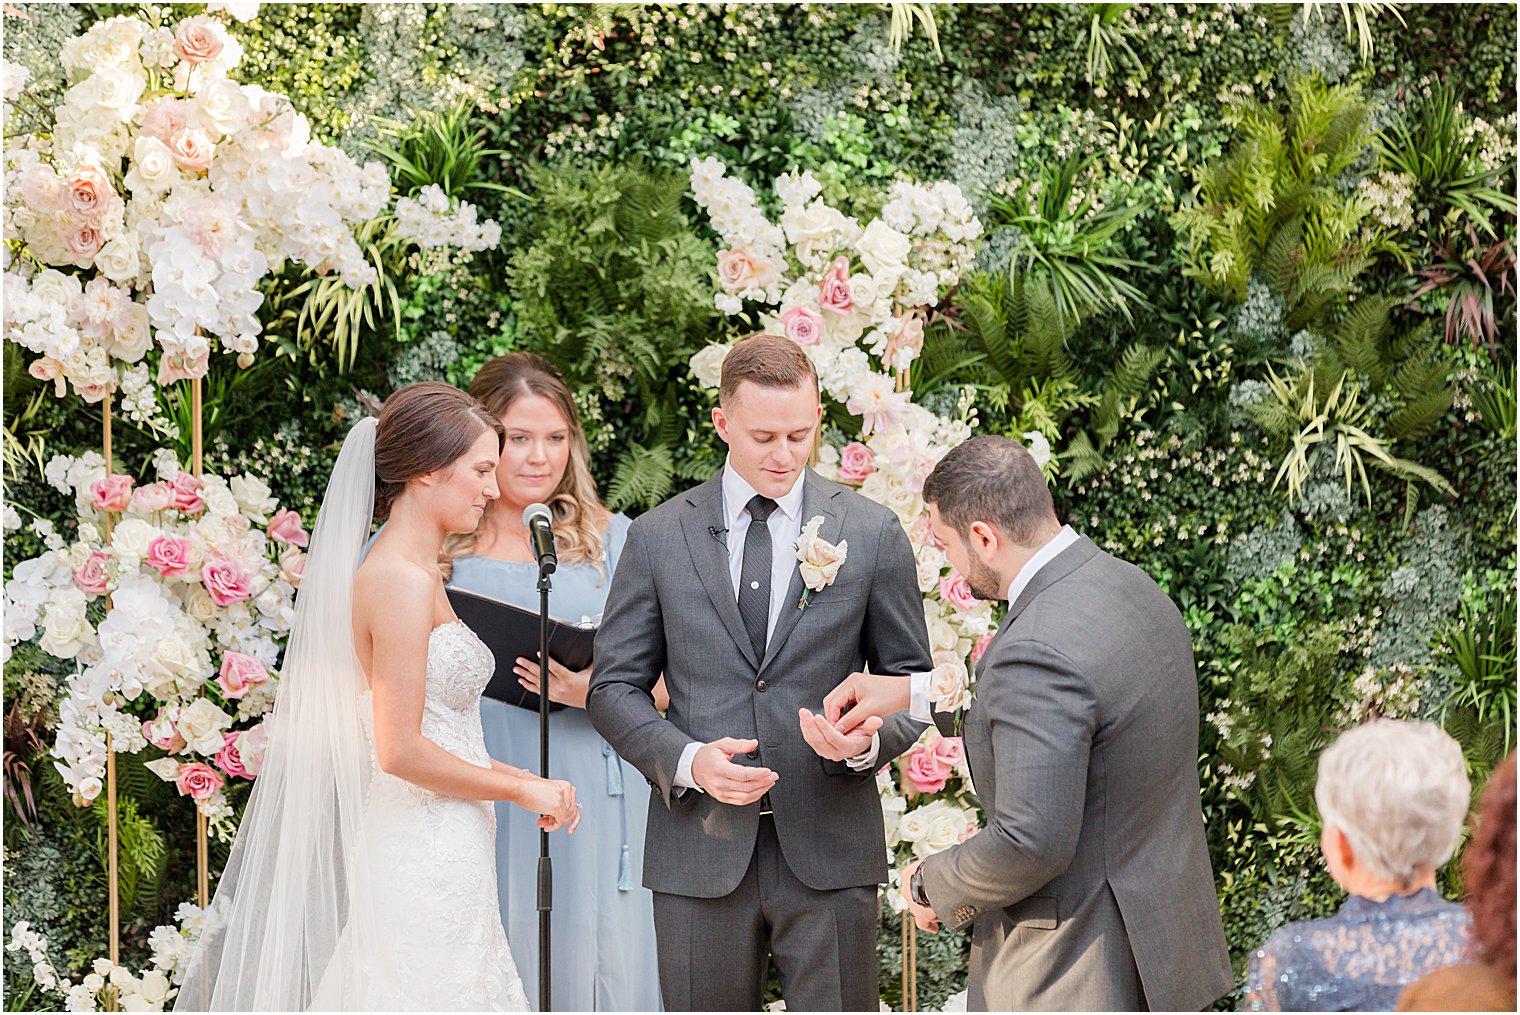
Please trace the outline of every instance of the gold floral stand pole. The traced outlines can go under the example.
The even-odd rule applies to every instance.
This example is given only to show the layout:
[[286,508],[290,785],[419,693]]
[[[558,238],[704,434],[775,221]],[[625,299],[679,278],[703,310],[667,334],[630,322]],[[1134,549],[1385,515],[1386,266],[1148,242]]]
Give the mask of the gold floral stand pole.
[[[112,965],[119,964],[119,925],[120,921],[119,866],[118,793],[116,766],[112,735],[107,731],[106,738],[107,849],[109,954]],[[102,425],[102,448],[107,477],[112,473],[112,392],[108,392],[103,400]],[[104,541],[109,544],[113,527],[112,513],[104,512]],[[106,610],[110,610],[110,596],[106,601]]]
[[[198,480],[203,475],[204,467],[203,436],[203,381],[201,377],[194,377],[190,379],[191,391],[191,441],[192,473]],[[209,905],[209,857],[208,824],[205,814],[197,803],[196,808],[197,891],[197,903],[203,909]]]
[[916,926],[910,913],[905,909],[901,915],[902,957],[902,1011],[907,1012],[917,1012],[917,993]]

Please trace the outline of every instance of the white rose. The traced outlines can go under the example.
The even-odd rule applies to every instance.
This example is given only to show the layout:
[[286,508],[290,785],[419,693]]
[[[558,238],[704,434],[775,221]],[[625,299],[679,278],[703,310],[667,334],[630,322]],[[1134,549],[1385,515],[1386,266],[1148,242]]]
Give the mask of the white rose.
[[897,280],[907,268],[907,258],[911,249],[911,242],[907,237],[878,220],[873,220],[856,242],[856,248],[864,265],[871,274],[877,278],[878,284],[885,285],[889,279],[894,289]]
[[171,633],[157,642],[152,655],[152,663],[166,675],[177,677],[191,674],[197,666],[196,655],[179,635]]
[[691,358],[690,367],[698,382],[705,388],[718,388],[721,382],[722,364],[731,350],[731,346],[715,344],[708,346]]
[[199,698],[183,710],[176,725],[190,748],[197,753],[208,756],[215,756],[224,746],[223,732],[232,724],[232,717],[220,709],[208,698]]
[[195,584],[187,587],[184,593],[186,614],[193,620],[200,624],[208,624],[216,617],[218,608],[203,586]]
[[136,279],[140,269],[140,262],[136,233],[127,232],[106,243],[96,255],[95,264],[112,282],[129,283]]
[[68,610],[49,609],[45,619],[39,645],[47,653],[61,659],[72,658],[93,641],[93,632],[83,614]]
[[818,533],[823,521],[822,516],[814,516],[805,525],[799,537],[796,550],[799,567],[805,586],[810,590],[818,591],[833,583],[847,556],[847,541],[841,541],[837,546],[819,538]]
[[243,127],[247,121],[250,105],[240,85],[230,79],[218,78],[207,82],[197,95],[190,113],[190,119],[193,124],[207,128],[216,134],[227,135],[234,133]]
[[236,515],[239,511],[237,499],[226,482],[219,477],[207,475],[203,479],[202,498],[209,512],[214,515]]
[[125,184],[131,191],[163,191],[169,189],[181,176],[171,151],[163,141],[150,135],[139,135],[136,141],[131,168],[125,178]]
[[82,286],[77,276],[64,274],[54,269],[46,269],[35,276],[31,283],[31,293],[34,298],[46,304],[57,306],[67,311],[82,293]]
[[250,518],[263,523],[278,505],[276,499],[270,496],[270,490],[266,482],[253,476],[245,474],[233,478],[230,482],[229,487],[238,504]]
[[158,534],[156,529],[146,520],[135,518],[127,518],[118,523],[113,530],[111,545],[119,556],[134,561],[139,561],[147,554],[150,543]]
[[133,304],[131,308],[118,316],[115,322],[114,340],[110,349],[111,355],[130,363],[139,362],[152,344],[152,332],[146,307],[140,304]]
[[109,112],[117,119],[128,120],[135,111],[137,102],[147,85],[147,78],[140,71],[130,70],[124,67],[107,67],[95,71],[88,80],[92,86],[94,105]]
[[965,666],[958,661],[947,661],[936,666],[931,674],[931,683],[930,696],[932,701],[940,706],[942,711],[953,711],[969,706],[971,699],[968,676]]
[[144,763],[144,767],[163,780],[171,783],[176,781],[181,762],[169,757],[165,757]]
[[924,856],[940,852],[956,844],[965,827],[964,818],[957,811],[947,808],[936,813],[928,823],[925,835],[915,845],[915,853]]
[[917,843],[928,833],[929,823],[924,812],[925,808],[921,807],[905,813],[898,824],[898,834],[901,841],[912,843]]

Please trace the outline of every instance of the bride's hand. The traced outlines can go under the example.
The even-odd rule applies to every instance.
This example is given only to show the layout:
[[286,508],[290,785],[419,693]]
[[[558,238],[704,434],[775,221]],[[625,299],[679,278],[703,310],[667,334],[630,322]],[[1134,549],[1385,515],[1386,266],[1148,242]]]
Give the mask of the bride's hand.
[[[591,671],[591,667],[578,671],[572,671],[551,657],[549,661],[550,680],[549,697],[551,701],[581,709],[585,709]],[[539,666],[537,661],[519,657],[514,667],[520,684],[533,694],[539,694]]]
[[581,815],[574,786],[566,781],[531,776],[522,804],[525,808],[540,813],[537,826],[551,832],[565,827],[568,833],[573,833],[580,821]]

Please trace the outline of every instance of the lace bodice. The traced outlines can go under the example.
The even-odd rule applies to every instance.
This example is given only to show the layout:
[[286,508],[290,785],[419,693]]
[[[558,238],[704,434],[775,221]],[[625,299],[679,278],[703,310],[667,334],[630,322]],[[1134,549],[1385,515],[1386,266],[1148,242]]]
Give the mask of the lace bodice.
[[[480,713],[480,697],[495,669],[495,659],[488,647],[463,623],[457,620],[435,627],[429,636],[424,705],[420,731],[425,737],[461,759],[482,767],[489,767],[489,757],[485,746]],[[373,713],[370,696],[367,691],[360,707],[367,731],[373,744]]]

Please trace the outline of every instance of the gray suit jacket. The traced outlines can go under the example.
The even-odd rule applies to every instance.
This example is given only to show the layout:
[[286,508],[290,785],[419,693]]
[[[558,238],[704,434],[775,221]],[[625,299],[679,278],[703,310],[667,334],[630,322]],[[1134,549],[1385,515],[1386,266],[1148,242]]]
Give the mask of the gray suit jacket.
[[976,1010],[1201,1010],[1231,989],[1233,981],[1205,838],[1197,774],[1198,698],[1190,635],[1175,605],[1146,574],[1080,538],[1039,571],[1019,596],[978,666],[978,681],[964,727],[965,752],[989,823],[977,836],[923,863],[925,892],[936,913],[953,929],[974,923],[969,1005]]
[[[734,807],[697,791],[675,789],[672,781],[685,746],[730,737],[759,741],[754,757],[735,756],[735,762],[771,768],[780,778],[770,793],[776,831],[786,862],[803,884],[820,891],[879,884],[888,877],[882,817],[873,771],[858,772],[820,758],[801,737],[798,710],[821,711],[823,696],[854,670],[901,674],[932,669],[930,646],[911,547],[894,513],[809,471],[804,474],[803,520],[822,514],[821,539],[848,542],[848,555],[833,584],[813,594],[804,610],[795,607],[804,589],[797,571],[763,658],[756,658],[740,618],[723,533],[721,474],[634,520],[610,588],[587,699],[589,717],[602,736],[658,789],[650,798],[643,884],[656,892],[704,898],[727,896],[741,883],[755,849],[760,805]],[[880,734],[879,765],[914,744],[923,728],[902,713],[888,719]],[[653,706],[652,690],[663,672],[670,697],[667,716]]]

